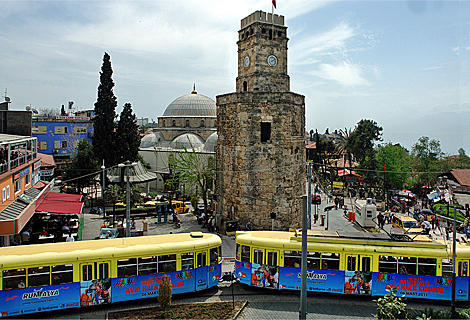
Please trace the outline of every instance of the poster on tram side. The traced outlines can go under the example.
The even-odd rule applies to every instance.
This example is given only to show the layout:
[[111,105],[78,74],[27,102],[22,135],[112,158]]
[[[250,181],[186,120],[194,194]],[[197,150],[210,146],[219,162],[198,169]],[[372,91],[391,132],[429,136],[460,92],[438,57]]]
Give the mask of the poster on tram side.
[[[307,291],[339,293],[344,293],[344,283],[345,275],[344,271],[329,270],[307,269]],[[279,267],[279,289],[301,290],[301,269],[297,268]]]
[[267,288],[278,289],[279,275],[279,266],[272,266],[261,264],[251,263],[251,285],[259,287]]
[[[397,290],[396,295],[412,298],[418,298],[442,300],[446,300],[450,301],[452,297],[452,279],[450,278],[437,276],[420,276],[414,275],[392,274],[381,273],[373,272],[373,276],[372,295],[379,296],[383,296],[389,293],[386,289],[396,288]],[[469,277],[456,277],[456,300],[468,300],[469,296],[468,288],[469,288]]]
[[236,260],[235,263],[235,274],[238,279],[239,279],[240,283],[251,285],[251,263],[247,262],[241,262]]
[[73,283],[34,288],[27,288],[4,291],[0,291],[1,302],[0,305],[0,317],[12,316],[32,313],[44,311],[48,311],[79,307],[79,290],[80,286],[78,282]]
[[132,300],[141,298],[156,297],[158,294],[158,289],[163,275],[168,275],[171,277],[172,289],[172,294],[176,294],[195,291],[196,285],[195,269],[174,272],[169,273],[153,275],[139,276],[123,278],[113,278],[111,282],[112,298],[112,302]]

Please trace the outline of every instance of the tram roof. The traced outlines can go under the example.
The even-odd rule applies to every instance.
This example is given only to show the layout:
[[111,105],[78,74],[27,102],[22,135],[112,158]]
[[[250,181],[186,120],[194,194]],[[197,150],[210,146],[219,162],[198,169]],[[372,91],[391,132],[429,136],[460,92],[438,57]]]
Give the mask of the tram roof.
[[[415,247],[438,248],[444,248],[447,246],[444,243],[438,242],[424,235],[399,235],[393,240],[389,235],[381,233],[358,232],[336,231],[329,231],[307,230],[307,243],[314,243],[347,244],[355,245],[359,244],[366,245],[371,245],[395,247]],[[237,238],[243,239],[242,241],[261,243],[266,241],[266,244],[277,244],[283,246],[282,243],[298,243],[302,241],[302,234],[301,230],[294,230],[289,232],[283,231],[263,231],[237,232]]]
[[221,245],[221,239],[217,235],[199,232],[124,238],[95,240],[29,245],[13,246],[0,248],[0,267],[4,268],[18,265],[43,263],[44,265],[68,261],[72,262],[77,260],[86,259],[90,260],[131,257],[139,257],[166,254],[188,250],[204,249],[215,246]]

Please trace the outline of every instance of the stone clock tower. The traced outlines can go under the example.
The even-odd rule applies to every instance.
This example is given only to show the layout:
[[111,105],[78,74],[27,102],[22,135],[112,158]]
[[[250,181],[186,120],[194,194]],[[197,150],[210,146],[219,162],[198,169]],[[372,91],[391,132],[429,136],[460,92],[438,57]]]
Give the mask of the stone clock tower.
[[[238,76],[236,80],[236,92],[217,96],[217,111],[218,141],[216,150],[217,156],[217,181],[216,185],[217,211],[218,223],[224,228],[224,221],[236,220],[243,226],[250,220],[255,229],[276,230],[286,230],[290,227],[300,227],[302,196],[305,190],[305,146],[304,142],[305,122],[305,107],[304,96],[290,92],[290,79],[287,73],[287,28],[284,24],[284,17],[256,11],[241,21],[238,44]],[[272,214],[277,216],[272,220]]]

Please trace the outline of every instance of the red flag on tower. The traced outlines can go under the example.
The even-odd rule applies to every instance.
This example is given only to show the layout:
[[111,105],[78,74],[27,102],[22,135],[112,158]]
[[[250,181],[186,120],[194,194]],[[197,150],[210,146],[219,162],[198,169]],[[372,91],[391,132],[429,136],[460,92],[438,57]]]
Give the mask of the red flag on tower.
[[276,7],[276,0],[272,0],[272,4],[275,9]]

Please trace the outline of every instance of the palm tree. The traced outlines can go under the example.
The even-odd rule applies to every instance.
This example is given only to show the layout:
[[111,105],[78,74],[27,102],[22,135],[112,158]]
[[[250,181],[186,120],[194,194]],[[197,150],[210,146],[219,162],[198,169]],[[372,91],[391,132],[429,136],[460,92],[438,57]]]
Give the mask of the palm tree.
[[340,128],[339,133],[340,137],[338,141],[337,142],[338,150],[337,148],[338,155],[342,157],[344,153],[346,156],[344,162],[344,167],[348,166],[347,165],[348,160],[350,169],[352,166],[352,160],[353,154],[348,150],[352,149],[350,147],[351,140],[350,139],[351,136],[354,131],[354,129],[350,129],[344,128],[344,130]]

